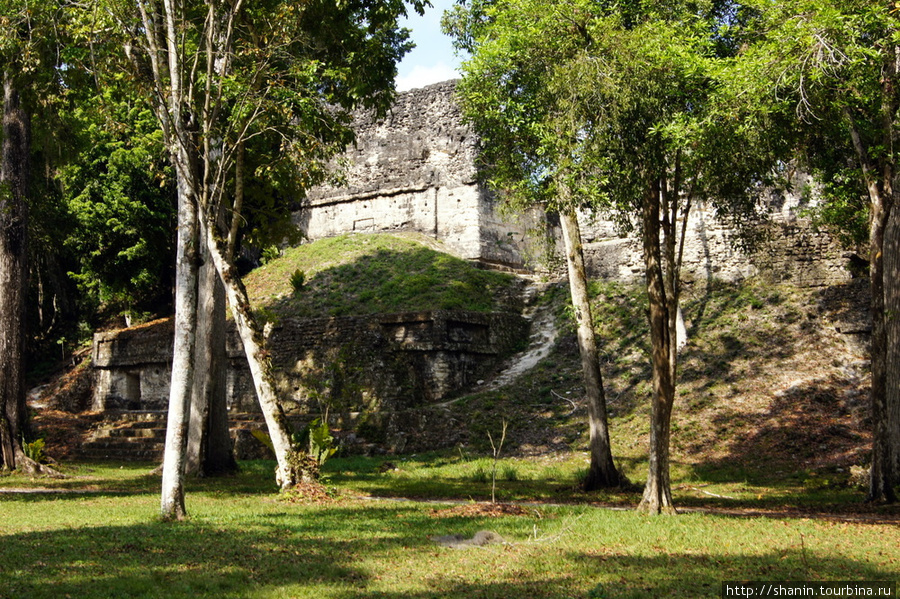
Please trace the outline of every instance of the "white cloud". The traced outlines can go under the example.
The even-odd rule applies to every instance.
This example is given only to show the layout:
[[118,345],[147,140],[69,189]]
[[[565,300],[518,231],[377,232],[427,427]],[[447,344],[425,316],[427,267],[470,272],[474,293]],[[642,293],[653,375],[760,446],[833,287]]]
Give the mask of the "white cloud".
[[396,85],[397,91],[404,91],[415,88],[423,87],[430,84],[445,81],[451,79],[459,78],[459,73],[451,66],[443,62],[429,66],[418,65],[414,66],[408,74],[398,76],[396,80]]

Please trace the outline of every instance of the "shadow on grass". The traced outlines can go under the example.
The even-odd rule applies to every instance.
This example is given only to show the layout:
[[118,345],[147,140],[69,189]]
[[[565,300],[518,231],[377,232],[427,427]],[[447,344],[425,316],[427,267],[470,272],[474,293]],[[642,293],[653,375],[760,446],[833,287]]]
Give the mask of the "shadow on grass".
[[[147,523],[128,526],[99,526],[5,535],[0,546],[0,597],[56,598],[61,597],[233,597],[446,598],[542,598],[585,597],[602,582],[604,597],[672,596],[677,597],[718,596],[721,580],[895,580],[896,572],[872,565],[866,558],[822,556],[800,545],[776,551],[735,553],[702,547],[671,550],[648,529],[628,541],[588,537],[573,551],[569,540],[541,545],[525,542],[464,552],[436,547],[426,537],[441,532],[444,523],[427,518],[421,508],[388,510],[333,507],[323,510],[293,510],[287,505],[284,510],[255,517],[245,515],[239,524],[228,520],[194,521],[178,524]],[[471,534],[479,523],[471,520],[460,532]]]
[[[85,497],[98,498],[106,496],[123,497],[144,495],[149,492],[157,492],[161,485],[161,476],[153,471],[159,465],[151,462],[138,463],[132,462],[81,462],[73,464],[63,464],[62,470],[67,478],[32,477],[15,473],[0,477],[0,496],[5,501],[39,502],[44,501],[78,500]],[[213,493],[219,496],[238,496],[250,494],[269,494],[277,491],[274,475],[276,462],[267,460],[240,461],[240,473],[211,477],[187,477],[185,487],[188,495],[195,493]]]
[[[381,531],[377,521],[380,510],[332,508],[308,519],[285,506],[285,512],[247,518],[246,530],[231,523],[205,524],[200,516],[189,522],[173,524],[157,522],[127,526],[97,526],[6,535],[0,550],[0,597],[183,597],[196,596],[243,597],[266,588],[293,585],[314,587],[318,585],[365,586],[372,574],[354,564],[358,556],[418,547],[430,542],[425,537],[411,538],[405,530]],[[356,535],[351,521],[363,525]]]
[[[716,471],[722,476],[731,476],[736,469],[759,482],[769,482],[784,479],[805,470],[837,465],[848,475],[850,466],[861,464],[865,460],[870,444],[870,425],[865,395],[861,393],[848,398],[845,394],[847,384],[835,378],[795,385],[774,398],[766,412],[745,414],[728,411],[715,416],[709,424],[723,432],[721,443],[728,449],[721,459],[708,462],[706,469],[711,476]],[[734,435],[733,430],[746,430],[748,434]]]
[[367,592],[346,595],[355,598],[401,599],[481,598],[502,599],[521,597],[544,598],[595,597],[604,599],[662,597],[720,597],[722,581],[731,580],[765,580],[810,581],[846,580],[895,581],[896,572],[870,566],[862,560],[834,558],[816,558],[801,550],[758,555],[724,556],[658,551],[656,555],[626,555],[611,553],[570,553],[564,558],[570,569],[564,574],[515,581],[465,582],[450,576],[432,578],[428,583],[435,589],[416,592]]

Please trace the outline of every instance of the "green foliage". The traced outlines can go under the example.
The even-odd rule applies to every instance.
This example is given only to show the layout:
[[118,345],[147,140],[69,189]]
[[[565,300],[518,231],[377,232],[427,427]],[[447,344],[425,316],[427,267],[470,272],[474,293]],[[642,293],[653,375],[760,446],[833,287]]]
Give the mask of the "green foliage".
[[518,470],[515,466],[508,464],[504,464],[501,469],[501,479],[510,482],[514,482],[519,480],[520,478]]
[[[481,160],[489,183],[504,197],[519,204],[571,202],[610,212],[627,229],[651,182],[665,176],[688,193],[714,199],[733,212],[744,213],[752,209],[746,193],[771,167],[778,140],[763,137],[755,125],[749,127],[717,94],[732,35],[713,3],[689,5],[674,1],[651,6],[580,2],[545,3],[534,0],[506,0],[457,8],[444,23],[460,46],[472,52],[459,92],[464,112],[483,139]],[[563,188],[572,190],[571,201],[559,196]]]
[[755,17],[742,25],[752,41],[734,62],[735,92],[756,110],[781,115],[783,122],[789,122],[798,148],[798,158],[820,183],[823,202],[809,210],[817,223],[837,234],[844,244],[857,250],[866,244],[868,233],[870,190],[881,186],[880,180],[896,161],[890,148],[896,135],[895,86],[896,71],[893,67],[900,23],[896,9],[889,3],[853,2],[834,2],[830,0],[796,0],[774,3],[754,1],[746,2],[755,11]]
[[332,435],[327,421],[327,417],[315,418],[296,436],[295,443],[302,447],[308,447],[308,453],[316,462],[320,467],[332,456],[337,452],[338,448]]
[[64,243],[79,260],[79,266],[70,274],[78,283],[81,291],[116,311],[151,311],[161,315],[171,300],[171,274],[174,262],[175,186],[166,159],[162,137],[152,112],[120,90],[106,89],[103,96],[86,99],[68,115],[71,128],[77,133],[78,156],[59,171],[59,180],[66,191],[64,200],[77,225]]
[[483,464],[478,464],[472,472],[471,475],[471,481],[475,483],[488,483],[492,481],[491,468]]
[[298,269],[293,272],[290,278],[290,283],[294,293],[297,294],[301,292],[303,288],[305,281],[305,274],[302,270]]
[[46,456],[44,452],[45,442],[43,438],[39,438],[31,442],[22,441],[22,448],[25,455],[27,457],[38,463],[45,463],[46,459]]

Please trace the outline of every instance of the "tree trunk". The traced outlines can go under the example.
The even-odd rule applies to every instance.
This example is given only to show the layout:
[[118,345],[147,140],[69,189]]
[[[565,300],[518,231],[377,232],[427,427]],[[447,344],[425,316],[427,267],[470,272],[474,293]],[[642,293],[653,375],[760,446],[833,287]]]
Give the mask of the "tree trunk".
[[[888,377],[897,384],[897,362],[889,362],[889,355],[895,355],[896,349],[889,347],[889,333],[894,339],[897,332],[886,323],[891,314],[886,313],[886,291],[891,297],[891,302],[897,301],[896,274],[898,239],[896,208],[892,210],[894,199],[895,165],[892,158],[883,162],[880,155],[873,159],[849,108],[845,108],[851,142],[856,153],[870,202],[869,225],[872,336],[871,347],[871,413],[873,425],[873,444],[868,501],[896,502],[897,498],[894,488],[898,481],[898,439],[900,422],[891,422],[891,414],[897,412],[900,407],[888,405],[897,400],[888,398]],[[882,88],[880,113],[875,125],[880,127],[882,149],[895,146],[895,131],[896,97],[894,86],[898,71],[898,48],[882,64]],[[887,282],[885,268],[889,268],[891,280]]]
[[[277,459],[276,482],[284,490],[303,482],[313,482],[317,476],[315,461],[303,452],[294,448],[287,419],[277,398],[270,358],[263,333],[257,325],[253,317],[246,291],[234,267],[225,259],[225,251],[216,238],[213,227],[206,227],[206,241],[213,261],[224,285],[227,299],[247,358],[253,382]],[[204,216],[201,208],[201,216],[208,221],[208,216]]]
[[26,425],[26,415],[24,382],[26,326],[25,322],[27,283],[27,210],[26,197],[29,174],[30,124],[28,115],[19,105],[18,93],[12,83],[10,73],[4,75],[3,131],[2,156],[0,163],[0,364],[0,460],[0,469],[15,469],[21,465],[24,458],[20,441]]
[[652,392],[649,469],[647,482],[638,510],[653,514],[676,513],[672,500],[669,467],[670,422],[674,397],[674,384],[670,361],[673,343],[670,333],[671,324],[661,261],[660,216],[660,190],[657,182],[648,192],[643,202],[642,235],[649,309],[648,314],[651,338]]
[[607,410],[589,301],[580,231],[574,212],[562,211],[560,215],[564,239],[571,297],[574,309],[577,328],[577,335],[588,406],[589,442],[591,460],[588,474],[584,482],[584,489],[588,491],[606,487],[614,487],[620,484],[620,476],[614,465],[608,431]]
[[[884,463],[889,466],[886,470],[888,476],[883,475],[883,486],[892,490],[900,481],[900,211],[895,200],[887,220],[884,235],[884,279],[885,329],[886,345],[885,398]],[[896,492],[884,494],[887,500],[896,501]]]
[[197,312],[198,250],[198,215],[193,190],[185,173],[189,163],[184,151],[180,147],[173,158],[178,174],[178,232],[176,262],[175,308],[175,332],[165,448],[164,452],[161,503],[161,514],[164,519],[183,519],[187,516],[184,499],[184,468],[188,420],[194,372],[194,353]]
[[[198,243],[202,266],[199,271],[196,340],[194,355],[194,376],[185,464],[185,474],[191,476],[212,476],[234,472],[237,468],[229,435],[226,399],[226,378],[227,370],[225,300],[224,289],[204,243]],[[205,239],[205,223],[200,222],[201,239]]]
[[[896,436],[896,431],[892,431],[888,395],[888,372],[897,369],[888,360],[888,355],[897,351],[889,348],[888,330],[895,334],[895,328],[887,326],[886,301],[886,277],[885,267],[895,265],[896,255],[885,261],[885,253],[892,250],[896,240],[896,222],[892,222],[890,235],[886,235],[889,222],[889,212],[881,193],[874,185],[870,185],[871,212],[870,237],[870,276],[872,296],[872,316],[873,326],[871,348],[872,374],[871,397],[871,407],[873,426],[873,446],[868,501],[886,501],[892,503],[898,500],[893,486],[897,483],[895,465],[895,451],[892,441]],[[888,287],[892,294],[896,291],[893,281]]]

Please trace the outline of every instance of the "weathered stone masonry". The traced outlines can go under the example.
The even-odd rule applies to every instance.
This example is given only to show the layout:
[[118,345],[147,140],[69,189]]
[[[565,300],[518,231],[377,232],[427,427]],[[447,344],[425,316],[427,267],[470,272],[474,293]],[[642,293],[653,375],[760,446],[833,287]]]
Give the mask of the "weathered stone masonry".
[[525,232],[531,221],[527,218],[501,217],[490,194],[477,183],[475,164],[477,140],[468,127],[463,124],[460,111],[452,96],[456,82],[450,81],[400,94],[389,115],[380,122],[361,114],[357,127],[357,144],[334,164],[344,172],[346,180],[342,187],[320,187],[310,190],[302,209],[294,214],[294,222],[313,240],[353,231],[362,232],[416,231],[434,237],[463,258],[517,267],[524,265]]
[[[395,410],[426,406],[446,399],[486,377],[527,335],[527,323],[518,314],[486,314],[455,310],[367,316],[286,320],[273,329],[268,342],[273,358],[279,395],[287,412],[293,415],[316,414],[328,409],[348,415],[374,410]],[[95,334],[93,363],[97,373],[93,406],[94,410],[164,410],[167,404],[172,352],[172,321],[168,319],[129,329]],[[257,412],[258,406],[243,351],[234,329],[228,339],[229,368],[227,398],[229,409],[235,412]]]
[[[533,261],[543,250],[534,246],[525,233],[543,219],[538,211],[515,217],[502,214],[491,194],[477,183],[476,167],[477,139],[463,121],[454,97],[454,80],[400,94],[389,116],[377,122],[362,114],[357,129],[357,143],[335,165],[344,165],[346,183],[340,187],[322,187],[311,190],[302,210],[294,215],[294,220],[312,240],[352,231],[375,232],[410,230],[433,236],[464,258],[515,267],[542,268]],[[824,285],[848,280],[849,276],[840,246],[826,234],[814,230],[801,215],[805,200],[800,195],[773,194],[760,200],[770,217],[768,240],[749,256],[735,247],[733,229],[716,217],[712,208],[697,202],[689,219],[684,262],[685,270],[694,277],[736,280],[762,272],[781,280],[789,280],[802,285]],[[643,278],[640,242],[621,235],[611,220],[587,214],[579,215],[590,274],[622,281]],[[794,187],[801,189],[809,184],[799,175]]]

